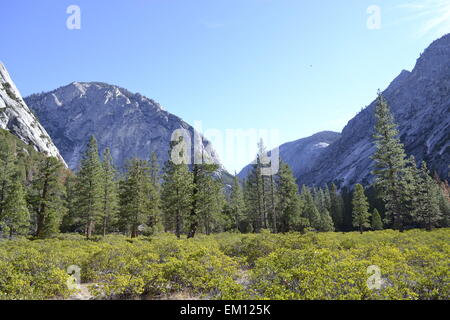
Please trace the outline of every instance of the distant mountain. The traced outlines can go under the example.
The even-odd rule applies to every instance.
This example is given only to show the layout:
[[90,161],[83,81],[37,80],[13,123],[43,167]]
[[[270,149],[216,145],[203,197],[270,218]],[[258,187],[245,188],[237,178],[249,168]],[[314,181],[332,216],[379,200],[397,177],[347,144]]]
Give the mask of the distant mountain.
[[[168,158],[169,146],[172,133],[177,129],[183,128],[189,131],[192,137],[193,128],[188,124],[178,117],[162,109],[158,103],[137,93],[132,93],[127,90],[117,86],[96,82],[75,82],[47,93],[35,94],[24,99],[40,119],[71,169],[77,170],[81,157],[90,136],[94,135],[98,142],[100,153],[109,146],[115,165],[119,168],[123,168],[127,160],[133,157],[144,159],[149,159],[151,152],[155,151],[158,155],[161,167]],[[200,135],[196,135],[199,146],[203,145],[206,157],[219,161],[217,156],[209,141],[203,138],[202,145]]]
[[[415,67],[412,72],[404,71],[397,77],[383,93],[390,106],[396,121],[399,125],[400,137],[408,155],[414,155],[417,161],[425,160],[432,171],[436,171],[441,177],[448,179],[450,159],[450,34],[433,42],[418,59]],[[350,121],[343,130],[340,137],[321,153],[310,170],[297,176],[299,184],[320,185],[334,181],[341,186],[351,186],[357,183],[369,184],[375,179],[371,174],[373,167],[373,161],[369,158],[375,151],[372,135],[375,121],[374,112],[375,100]]]
[[26,144],[32,146],[36,151],[59,158],[63,163],[64,161],[57,148],[53,143],[52,139],[36,117],[29,109],[9,75],[4,65],[0,62],[0,128],[9,132]]
[[[309,137],[286,143],[279,147],[280,158],[290,166],[293,171],[295,177],[300,176],[310,171],[316,160],[323,151],[340,137],[339,133],[328,131],[323,131],[315,134]],[[246,178],[251,170],[252,165],[248,165],[237,175],[241,179]]]

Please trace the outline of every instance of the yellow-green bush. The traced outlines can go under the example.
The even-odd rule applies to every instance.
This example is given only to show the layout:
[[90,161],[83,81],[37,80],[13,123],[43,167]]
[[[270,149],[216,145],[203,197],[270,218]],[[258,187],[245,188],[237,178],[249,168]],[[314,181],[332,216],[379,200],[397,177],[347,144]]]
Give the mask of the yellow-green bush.
[[[0,241],[0,299],[52,299],[69,298],[75,291],[69,290],[67,268],[73,264],[81,267],[81,282],[90,284],[93,296],[104,299],[117,298],[122,299],[159,298],[178,293],[185,293],[206,299],[450,299],[450,293],[450,229],[440,229],[431,232],[412,230],[402,233],[390,230],[363,233],[305,233],[271,234],[267,231],[260,234],[241,235],[236,233],[226,233],[209,236],[199,235],[194,239],[177,239],[171,234],[161,234],[131,240],[121,235],[110,235],[91,242],[78,235],[66,234],[47,240],[33,240],[21,239]],[[380,268],[381,276],[381,289],[369,289],[367,268],[374,265]]]

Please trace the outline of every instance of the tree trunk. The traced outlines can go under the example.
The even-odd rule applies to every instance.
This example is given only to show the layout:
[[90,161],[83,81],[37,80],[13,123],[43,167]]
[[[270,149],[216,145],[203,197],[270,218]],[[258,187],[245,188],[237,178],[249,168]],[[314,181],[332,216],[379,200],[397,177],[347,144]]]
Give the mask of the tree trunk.
[[105,215],[103,223],[103,234],[104,238],[106,236],[107,222],[107,216]]
[[134,224],[133,226],[132,224],[131,237],[132,238],[136,238],[138,233],[138,229],[137,231],[138,226]]
[[[261,172],[259,168],[259,163],[258,166],[256,174],[256,183],[258,207],[258,217],[260,220],[262,215],[261,204],[261,198],[260,179],[260,174]],[[254,232],[259,232],[259,228],[260,229],[258,224],[262,222],[258,222],[254,227]]]
[[198,227],[198,220],[196,216],[197,204],[198,184],[198,180],[200,172],[200,167],[199,169],[198,165],[194,165],[193,176],[193,182],[194,186],[193,191],[193,202],[190,215],[191,217],[191,223],[189,232],[187,237],[189,238],[193,238],[194,237]]
[[277,227],[277,220],[275,207],[275,203],[274,196],[275,198],[274,192],[273,175],[270,176],[271,192],[272,211],[273,230],[274,234],[278,232]]
[[180,239],[181,233],[181,226],[180,215],[179,211],[176,215],[176,231],[175,229],[176,236],[179,240]]
[[47,174],[46,177],[43,188],[41,199],[40,208],[38,209],[37,226],[36,236],[38,237],[42,237],[43,236],[45,220],[46,212],[46,208],[45,201],[47,197],[48,189],[48,182],[49,178]]

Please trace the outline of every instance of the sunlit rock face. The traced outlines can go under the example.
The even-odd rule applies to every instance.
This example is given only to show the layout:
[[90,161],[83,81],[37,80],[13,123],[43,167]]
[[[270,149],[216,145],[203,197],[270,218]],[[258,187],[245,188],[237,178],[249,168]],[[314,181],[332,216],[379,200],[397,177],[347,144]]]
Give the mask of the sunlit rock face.
[[[450,34],[432,43],[419,58],[413,71],[402,71],[383,93],[389,104],[393,113],[399,129],[401,141],[404,145],[408,155],[414,155],[417,162],[425,160],[432,172],[435,171],[442,179],[448,179],[450,159]],[[374,181],[374,177],[371,173],[373,169],[373,162],[371,158],[375,150],[373,138],[375,120],[374,111],[376,104],[375,100],[347,123],[341,134],[326,132],[285,144],[280,147],[280,153],[281,159],[290,165],[299,185],[320,186],[334,182],[340,187],[347,186],[351,187],[357,183],[368,185]],[[247,166],[239,174],[241,178],[247,177],[251,166]],[[374,88],[374,97],[377,89]]]
[[[177,129],[185,129],[190,132],[190,136],[194,141],[193,128],[188,124],[178,117],[162,109],[160,105],[154,101],[137,93],[132,93],[125,89],[112,85],[96,82],[83,83],[75,82],[47,93],[31,95],[25,99],[48,131],[53,140],[71,169],[77,170],[83,153],[90,136],[95,135],[101,154],[106,147],[110,147],[115,166],[120,169],[124,168],[128,159],[135,157],[142,159],[149,159],[152,152],[157,152],[161,167],[169,156],[169,150],[172,133]],[[206,157],[218,162],[218,157],[208,141],[204,138],[202,143],[202,136],[196,134],[198,150],[203,149]]]
[[0,128],[9,131],[25,143],[32,146],[38,151],[57,158],[64,162],[63,158],[61,157],[57,148],[53,143],[52,139],[36,117],[29,109],[9,75],[4,65],[0,62]]
[[[326,148],[340,137],[339,133],[328,131],[324,131],[315,134],[309,137],[286,143],[279,147],[280,159],[289,165],[293,172],[294,176],[298,177],[309,171],[319,156]],[[252,165],[248,165],[237,175],[242,179],[246,178],[250,172]]]
[[[383,93],[387,99],[399,128],[401,141],[404,145],[408,155],[414,155],[417,161],[425,160],[431,170],[437,172],[441,178],[448,179],[450,159],[450,35],[446,35],[432,43],[418,59],[416,65],[412,71],[402,71]],[[375,151],[372,135],[375,122],[374,111],[376,104],[375,100],[350,121],[343,130],[341,137],[324,150],[316,160],[313,166],[308,172],[297,176],[299,182],[311,185],[321,185],[334,181],[343,186],[351,186],[357,183],[370,184],[374,178],[371,172],[373,168],[373,161],[369,158]]]

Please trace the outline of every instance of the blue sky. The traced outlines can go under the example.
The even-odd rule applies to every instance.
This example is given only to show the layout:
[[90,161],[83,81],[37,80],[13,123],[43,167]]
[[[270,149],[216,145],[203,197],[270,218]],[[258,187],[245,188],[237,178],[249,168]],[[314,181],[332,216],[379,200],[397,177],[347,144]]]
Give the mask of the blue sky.
[[[433,40],[450,31],[450,0],[343,0],[339,1],[261,0],[130,0],[124,1],[88,0],[45,0],[35,1],[16,0],[3,3],[0,14],[1,46],[0,57],[23,95],[50,90],[74,81],[100,81],[118,85],[156,100],[166,109],[192,124],[200,119],[203,129],[275,129],[280,131],[280,142],[295,140],[323,130],[340,131],[349,119],[374,99],[378,88],[384,89],[404,69],[411,70],[420,54]],[[70,30],[66,28],[67,7],[73,4],[81,8],[81,30]],[[368,8],[376,4],[381,10],[381,29],[367,28]],[[250,160],[248,154],[224,161],[230,171],[239,170]],[[226,158],[223,150],[219,150],[222,158]]]

